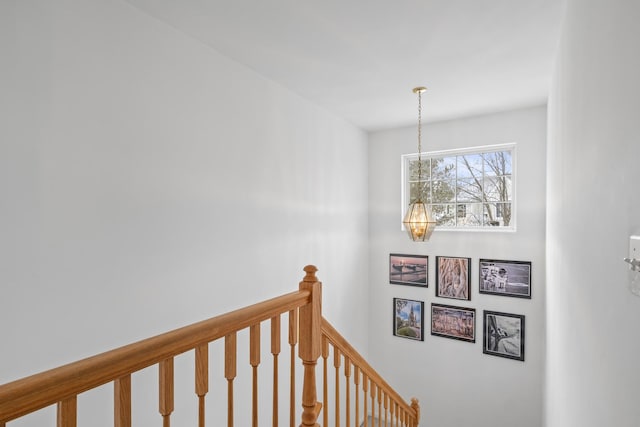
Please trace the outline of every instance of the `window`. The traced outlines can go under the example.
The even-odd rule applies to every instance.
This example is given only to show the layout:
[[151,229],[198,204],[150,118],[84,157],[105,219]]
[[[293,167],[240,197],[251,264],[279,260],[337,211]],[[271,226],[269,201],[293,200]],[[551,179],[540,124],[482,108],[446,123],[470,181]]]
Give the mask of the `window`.
[[406,212],[406,207],[420,196],[425,203],[429,205],[440,229],[492,229],[515,230],[514,185],[515,180],[514,167],[515,144],[503,145],[451,151],[426,153],[422,154],[422,179],[418,182],[418,154],[402,155],[403,186],[402,215]]

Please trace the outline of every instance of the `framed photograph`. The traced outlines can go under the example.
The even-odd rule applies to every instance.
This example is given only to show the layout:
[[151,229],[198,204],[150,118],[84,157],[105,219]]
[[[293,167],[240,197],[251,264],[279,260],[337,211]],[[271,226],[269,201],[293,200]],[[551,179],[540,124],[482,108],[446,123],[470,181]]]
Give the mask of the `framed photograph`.
[[390,254],[389,259],[389,280],[391,284],[397,284],[413,286],[428,287],[428,256],[423,255]]
[[483,353],[517,360],[524,361],[525,353],[525,348],[524,344],[525,336],[525,317],[521,315],[489,311],[484,310],[483,349]]
[[464,300],[470,300],[470,284],[471,262],[471,258],[451,257],[436,256],[436,287],[435,294],[439,297],[450,298]]
[[421,341],[424,340],[423,334],[424,324],[423,311],[424,313],[424,302],[399,298],[394,298],[394,325],[393,332],[395,336]]
[[531,262],[521,261],[505,261],[501,260],[479,259],[479,266],[480,273],[479,284],[479,292],[485,294],[489,294],[525,298],[531,298]]
[[432,303],[431,308],[431,335],[461,340],[471,342],[475,342],[475,337],[476,311],[472,308],[457,307]]

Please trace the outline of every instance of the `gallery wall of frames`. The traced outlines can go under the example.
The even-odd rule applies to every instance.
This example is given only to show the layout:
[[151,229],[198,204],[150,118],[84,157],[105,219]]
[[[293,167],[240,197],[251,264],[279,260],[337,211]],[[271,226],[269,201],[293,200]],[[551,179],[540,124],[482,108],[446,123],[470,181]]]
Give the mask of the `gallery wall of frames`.
[[[501,297],[531,299],[531,261],[505,260],[482,258],[476,260],[457,256],[437,256],[390,253],[389,258],[389,284],[394,285],[429,288],[429,273],[432,268],[435,278],[433,300],[427,303],[427,291],[424,300],[409,299],[399,296],[393,298],[393,336],[424,342],[425,324],[429,325],[431,335],[443,338],[475,343],[478,336],[482,341],[482,350],[484,354],[520,361],[525,361],[525,316],[517,313],[487,310],[477,313],[475,308],[467,306],[475,292],[497,298]],[[456,304],[456,300],[468,302],[463,306]],[[430,308],[429,313],[425,312],[426,303]],[[398,296],[403,291],[398,287]],[[483,304],[490,307],[490,301]]]

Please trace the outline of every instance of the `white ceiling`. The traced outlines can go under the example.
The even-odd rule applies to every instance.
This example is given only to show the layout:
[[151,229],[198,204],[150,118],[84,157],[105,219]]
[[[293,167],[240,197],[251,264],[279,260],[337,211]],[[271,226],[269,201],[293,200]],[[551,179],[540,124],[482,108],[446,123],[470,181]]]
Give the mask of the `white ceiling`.
[[411,88],[423,85],[430,89],[423,95],[423,113],[425,121],[436,121],[546,103],[565,0],[246,0],[126,0],[131,4],[302,96],[368,131],[408,125],[417,121],[417,98]]

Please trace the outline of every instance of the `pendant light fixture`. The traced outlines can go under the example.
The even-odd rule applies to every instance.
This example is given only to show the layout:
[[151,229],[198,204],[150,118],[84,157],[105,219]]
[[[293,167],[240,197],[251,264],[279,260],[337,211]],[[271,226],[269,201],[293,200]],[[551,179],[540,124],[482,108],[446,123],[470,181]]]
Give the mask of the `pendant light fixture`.
[[430,207],[426,205],[422,199],[422,159],[421,155],[422,151],[421,140],[422,135],[421,128],[422,107],[421,102],[422,93],[426,91],[426,87],[417,87],[412,90],[418,95],[418,193],[415,201],[409,205],[403,221],[404,226],[409,236],[413,241],[422,242],[428,241],[436,225],[432,215]]

